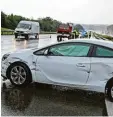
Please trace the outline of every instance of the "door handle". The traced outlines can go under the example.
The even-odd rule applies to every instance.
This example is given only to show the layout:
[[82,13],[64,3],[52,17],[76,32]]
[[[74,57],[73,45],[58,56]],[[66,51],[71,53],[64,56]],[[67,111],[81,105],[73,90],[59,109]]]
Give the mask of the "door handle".
[[35,65],[36,65],[36,62],[34,61],[31,62]]
[[79,63],[75,65],[78,67],[84,67],[86,66],[81,63]]

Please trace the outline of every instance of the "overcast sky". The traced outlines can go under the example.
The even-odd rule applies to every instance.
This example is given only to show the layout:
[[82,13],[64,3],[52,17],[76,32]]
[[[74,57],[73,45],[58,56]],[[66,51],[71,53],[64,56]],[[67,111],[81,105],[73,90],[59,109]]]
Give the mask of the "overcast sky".
[[18,15],[21,15],[25,17],[31,18],[32,16],[35,20],[36,19],[40,17],[42,18],[43,17],[49,16],[57,20],[64,22],[69,22],[87,24],[113,24],[113,0],[1,0],[2,3],[1,10],[8,14],[12,14],[11,13]]

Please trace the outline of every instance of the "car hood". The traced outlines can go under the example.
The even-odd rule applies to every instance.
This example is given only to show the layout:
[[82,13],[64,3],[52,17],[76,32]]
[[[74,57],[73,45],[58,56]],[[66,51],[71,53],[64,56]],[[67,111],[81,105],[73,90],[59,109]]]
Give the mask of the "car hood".
[[30,48],[28,49],[21,49],[14,52],[16,53],[23,53],[32,51],[32,49]]
[[15,31],[21,31],[26,32],[24,31],[29,31],[29,29],[20,28],[16,28]]
[[22,53],[31,52],[33,50],[31,49],[21,49],[14,51],[9,53],[9,54],[13,54]]
[[35,50],[36,49],[30,49],[32,48],[28,49],[23,49],[12,52],[11,52],[7,54],[11,54],[8,56],[12,57],[16,57],[21,58],[26,57],[32,55]]

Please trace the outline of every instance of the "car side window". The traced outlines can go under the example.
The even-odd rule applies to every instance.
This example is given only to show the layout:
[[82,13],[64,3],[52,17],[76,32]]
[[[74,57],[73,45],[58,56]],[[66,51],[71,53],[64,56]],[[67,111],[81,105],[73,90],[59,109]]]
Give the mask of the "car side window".
[[113,50],[108,48],[101,47],[97,47],[96,52],[96,57],[113,57]]
[[36,55],[44,55],[44,53],[47,49],[48,48],[40,50],[39,50],[33,53]]
[[88,54],[90,47],[90,45],[88,44],[76,43],[78,44],[75,43],[71,43],[73,44],[62,44],[54,46],[50,48],[49,53],[51,56],[64,56],[79,57],[86,57]]

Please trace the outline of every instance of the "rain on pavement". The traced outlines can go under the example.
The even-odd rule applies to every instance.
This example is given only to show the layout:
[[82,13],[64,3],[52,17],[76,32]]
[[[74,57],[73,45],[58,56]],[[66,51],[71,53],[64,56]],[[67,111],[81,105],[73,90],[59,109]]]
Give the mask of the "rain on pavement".
[[[25,116],[54,116],[52,115],[59,116],[82,116],[82,115],[86,116],[90,115],[91,116],[96,115],[94,116],[99,116],[106,115],[106,112],[104,100],[104,95],[99,93],[83,91],[69,88],[68,87],[56,86],[47,85],[35,83],[30,84],[30,85],[25,88],[18,88],[14,86],[10,83],[11,82],[7,80],[5,81],[1,81],[1,115],[4,116],[20,116],[18,115]],[[8,52],[12,52],[13,51],[27,48],[31,48],[42,47],[42,46],[57,42],[56,37],[56,35],[51,35],[51,39],[49,35],[40,35],[40,39],[23,40],[22,41],[20,40],[16,41],[13,36],[1,36],[1,47],[2,55]]]

